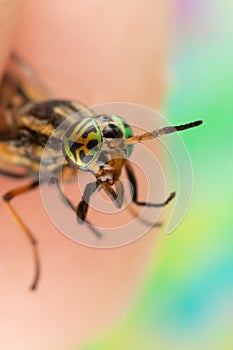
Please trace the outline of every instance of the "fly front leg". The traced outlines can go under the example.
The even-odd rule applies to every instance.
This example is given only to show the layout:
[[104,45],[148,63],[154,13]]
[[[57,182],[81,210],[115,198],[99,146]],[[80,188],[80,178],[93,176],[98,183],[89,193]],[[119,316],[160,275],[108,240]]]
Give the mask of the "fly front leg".
[[31,290],[35,290],[37,286],[39,280],[40,274],[40,262],[38,249],[37,245],[37,241],[36,239],[30,230],[25,224],[17,212],[12,205],[11,202],[12,199],[21,194],[28,192],[33,189],[37,187],[39,185],[39,181],[35,180],[27,185],[22,186],[18,188],[8,192],[4,195],[3,194],[3,199],[5,202],[9,211],[14,219],[20,227],[26,236],[30,243],[33,251],[35,269],[33,281],[31,285]]
[[72,209],[77,216],[78,222],[79,224],[83,224],[86,223],[89,229],[98,237],[102,237],[102,235],[86,218],[87,213],[89,205],[90,196],[97,191],[99,186],[98,182],[90,183],[86,186],[83,196],[83,199],[79,204],[77,208],[76,207],[72,202],[65,194],[62,190],[59,180],[57,178],[53,178],[49,181],[51,185],[56,185],[57,189],[58,189],[58,193],[62,201]]
[[101,185],[105,192],[109,197],[115,205],[116,207],[120,209],[122,207],[124,199],[124,188],[122,183],[120,180],[116,180],[118,181],[115,181],[115,190],[106,182],[102,182]]
[[89,206],[89,203],[91,195],[98,191],[100,188],[100,183],[101,182],[97,181],[95,182],[94,182],[87,184],[83,194],[82,200],[79,204],[76,211],[78,221],[81,225],[85,220],[86,222],[86,218]]
[[98,237],[102,237],[102,235],[86,218],[89,206],[89,203],[91,195],[98,191],[101,187],[100,181],[98,181],[91,183],[87,184],[83,195],[82,200],[79,204],[76,210],[76,213],[78,221],[81,224],[86,223],[91,231]]
[[71,201],[64,193],[62,190],[61,186],[60,185],[60,181],[55,177],[54,177],[50,179],[49,182],[50,185],[55,185],[57,187],[58,193],[59,196],[62,202],[69,207],[75,212],[75,206]]
[[139,206],[154,207],[163,207],[167,205],[175,196],[175,192],[172,192],[169,196],[164,202],[160,203],[155,203],[140,201],[138,199],[137,183],[136,178],[133,171],[132,167],[128,161],[127,164],[125,166],[127,174],[127,175],[132,186],[132,200],[135,204]]
[[28,176],[28,174],[27,173],[23,174],[16,173],[8,171],[1,169],[0,170],[0,175],[1,175],[12,178],[16,179],[20,179],[27,178]]

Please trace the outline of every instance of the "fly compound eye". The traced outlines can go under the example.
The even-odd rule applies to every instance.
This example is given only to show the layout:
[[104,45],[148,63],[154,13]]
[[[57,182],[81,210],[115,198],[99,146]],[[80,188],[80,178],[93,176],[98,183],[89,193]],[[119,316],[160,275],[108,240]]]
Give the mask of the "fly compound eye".
[[[128,138],[133,136],[133,132],[129,124],[121,117],[117,115],[113,114],[112,113],[111,118],[115,123],[117,123],[118,128],[119,128],[124,136],[125,139],[129,139]],[[129,158],[132,152],[133,147],[134,146],[130,145],[126,148],[126,154],[127,158]]]
[[63,140],[63,152],[66,159],[71,166],[76,166],[84,170],[88,170],[88,168],[91,168],[92,163],[99,153],[101,149],[102,143],[102,138],[101,133],[99,127],[97,123],[94,119],[90,118],[83,118],[81,121],[75,122],[65,134]]
[[116,125],[111,123],[109,123],[103,130],[103,136],[106,138],[121,138],[123,137],[123,133],[121,129]]

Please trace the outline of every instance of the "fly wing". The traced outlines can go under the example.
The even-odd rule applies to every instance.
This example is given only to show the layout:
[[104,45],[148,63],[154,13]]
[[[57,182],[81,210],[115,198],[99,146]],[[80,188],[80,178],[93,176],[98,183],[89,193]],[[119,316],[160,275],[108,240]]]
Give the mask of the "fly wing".
[[31,128],[35,131],[36,126],[32,126],[33,121],[38,124],[38,121],[47,120],[47,122],[54,122],[53,127],[56,127],[60,122],[74,114],[79,112],[85,108],[85,116],[94,117],[95,113],[82,104],[76,101],[60,100],[55,100],[51,98],[51,96],[33,69],[20,57],[14,53],[11,57],[8,67],[2,81],[0,88],[0,141],[7,141],[17,136],[17,127],[22,127]]
[[21,100],[24,104],[27,102],[35,102],[50,99],[53,97],[49,92],[48,89],[38,76],[35,70],[21,57],[17,53],[12,53],[8,63],[7,72],[11,77],[15,86],[15,92],[20,95]]
[[32,68],[17,55],[15,53],[11,55],[7,68],[0,85],[0,142],[14,139],[17,135],[17,111],[22,107],[26,105],[30,102],[36,102],[45,100],[49,98],[49,94]]
[[8,73],[5,73],[2,80],[0,87],[0,141],[6,141],[11,138],[14,137],[16,131],[15,129],[13,117],[13,101],[15,94],[15,87],[13,83],[13,81],[10,77]]
[[12,176],[18,176],[18,174],[25,174],[25,169],[29,170],[32,166],[32,161],[26,158],[22,151],[23,149],[19,147],[16,147],[19,133],[18,126],[18,111],[23,107],[33,102],[33,103],[44,100],[49,98],[49,94],[37,77],[33,70],[17,55],[13,54],[9,59],[9,63],[0,83],[0,174]]

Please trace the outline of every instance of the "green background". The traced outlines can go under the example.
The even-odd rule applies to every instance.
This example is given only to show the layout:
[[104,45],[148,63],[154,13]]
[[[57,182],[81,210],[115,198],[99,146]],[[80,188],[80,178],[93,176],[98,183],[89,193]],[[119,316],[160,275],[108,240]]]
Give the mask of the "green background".
[[182,133],[182,137],[190,153],[194,172],[194,189],[190,208],[183,221],[172,235],[162,237],[160,256],[155,258],[149,277],[134,307],[113,329],[102,334],[80,350],[110,350],[120,349],[173,350],[180,349],[211,350],[216,349],[233,350],[233,235],[232,214],[233,192],[233,149],[232,144],[233,122],[233,56],[232,15],[233,5],[231,1],[198,0],[188,1],[176,0],[174,10],[173,48],[170,58],[170,90],[165,102],[163,113],[172,123],[176,123],[198,119],[204,119],[204,125],[194,132]]

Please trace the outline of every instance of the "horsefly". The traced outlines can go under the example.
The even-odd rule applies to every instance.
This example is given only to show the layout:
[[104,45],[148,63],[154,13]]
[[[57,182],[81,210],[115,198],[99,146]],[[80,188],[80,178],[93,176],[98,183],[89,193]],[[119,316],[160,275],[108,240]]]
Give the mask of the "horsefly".
[[[48,99],[48,94],[32,69],[20,58],[14,54],[11,59],[12,63],[22,74],[16,74],[14,68],[8,69],[3,77],[0,89],[0,174],[6,176],[20,179],[29,178],[29,183],[9,191],[3,195],[3,199],[13,217],[30,242],[33,252],[35,267],[34,277],[30,288],[35,291],[40,277],[40,261],[37,241],[34,235],[21,218],[18,213],[12,205],[12,199],[19,195],[30,191],[39,186],[39,171],[43,178],[43,173],[51,174],[50,178],[45,177],[45,181],[55,184],[60,193],[65,199],[77,217],[78,223],[87,225],[95,236],[101,239],[101,232],[92,225],[87,217],[90,199],[93,194],[100,190],[104,191],[117,208],[121,208],[124,198],[124,187],[121,180],[121,174],[123,167],[131,184],[132,196],[132,201],[136,206],[159,207],[164,207],[174,198],[175,192],[171,193],[163,203],[153,203],[139,200],[137,182],[132,165],[129,160],[134,144],[198,126],[203,122],[199,120],[182,125],[165,127],[138,135],[134,135],[131,126],[123,117],[115,114],[104,114],[98,115],[81,103],[71,100],[60,100]],[[86,186],[81,200],[76,207],[62,191],[59,180],[56,176],[57,168],[56,158],[45,164],[41,164],[42,153],[48,140],[55,130],[62,122],[85,108],[85,113],[83,117],[72,124],[64,134],[62,141],[62,148],[64,159],[64,164],[62,170],[64,180],[74,176],[78,171],[91,172],[94,176],[95,180]]]

